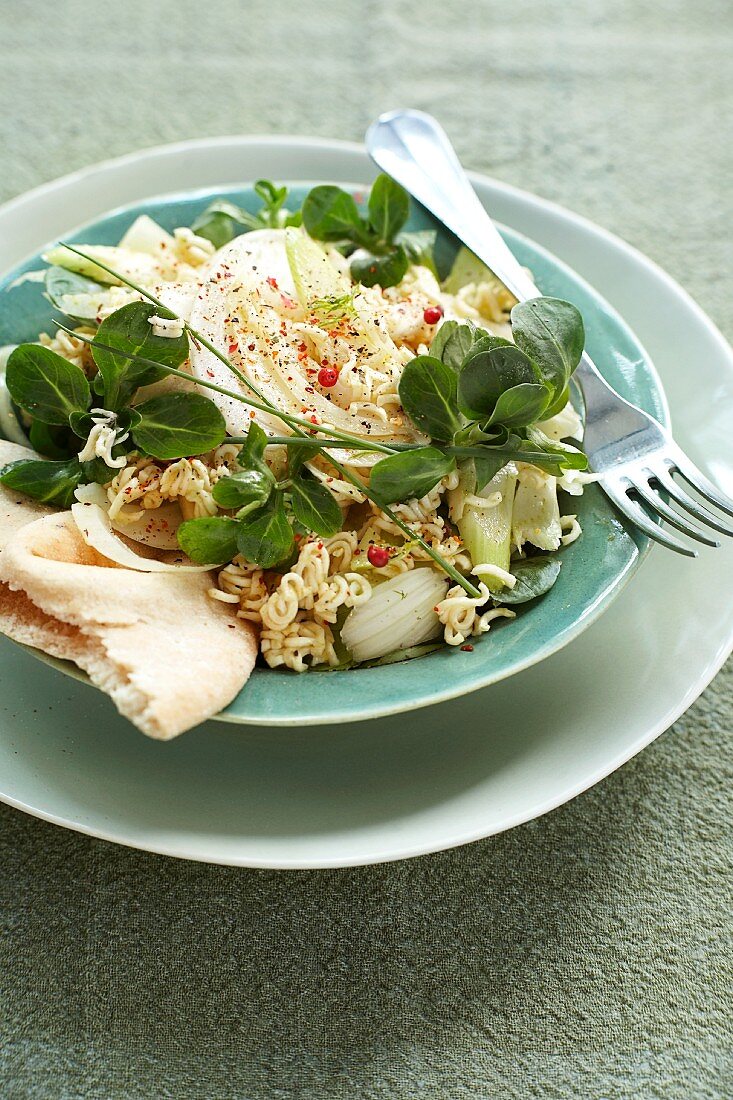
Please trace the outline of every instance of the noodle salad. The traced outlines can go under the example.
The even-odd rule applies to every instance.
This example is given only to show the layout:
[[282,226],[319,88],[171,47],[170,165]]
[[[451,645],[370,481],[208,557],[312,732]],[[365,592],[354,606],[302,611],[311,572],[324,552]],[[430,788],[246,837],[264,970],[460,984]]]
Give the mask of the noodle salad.
[[433,259],[434,233],[408,231],[409,196],[387,176],[379,176],[367,199],[324,184],[314,187],[296,212],[287,208],[288,191],[263,180],[254,186],[262,207],[255,214],[224,201],[214,202],[189,226],[169,232],[143,214],[115,247],[61,244],[45,254],[44,290],[57,315],[55,332],[3,351],[0,423],[6,436],[43,456],[12,463],[0,471],[0,483],[36,499],[71,511],[87,543],[123,567],[211,570],[210,600],[227,604],[258,629],[261,658],[273,669],[342,668],[418,656],[441,644],[471,650],[472,641],[550,589],[560,573],[562,548],[582,535],[576,515],[561,513],[558,491],[578,496],[591,478],[581,449],[582,423],[570,399],[569,382],[584,348],[583,319],[571,303],[548,297],[521,303],[465,248],[442,279]]

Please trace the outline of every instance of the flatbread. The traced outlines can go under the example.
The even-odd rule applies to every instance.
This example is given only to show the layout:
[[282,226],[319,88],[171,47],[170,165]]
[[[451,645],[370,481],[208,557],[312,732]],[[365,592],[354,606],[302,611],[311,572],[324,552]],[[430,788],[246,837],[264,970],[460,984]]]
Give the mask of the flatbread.
[[[56,512],[0,487],[0,630],[16,641],[38,648],[56,657],[74,661],[98,687],[109,693],[120,712],[151,738],[169,739],[214,715],[234,698],[251,674],[259,650],[255,625],[237,618],[232,606],[211,599],[206,593],[212,583],[211,573],[144,573],[117,566],[85,543],[69,512]],[[31,455],[22,448],[1,442],[0,463]]]
[[[52,511],[49,507],[22,494],[11,490],[0,483],[0,551],[14,532],[35,519]],[[33,451],[8,441],[0,439],[0,469],[9,464],[24,459],[37,459],[41,457]]]

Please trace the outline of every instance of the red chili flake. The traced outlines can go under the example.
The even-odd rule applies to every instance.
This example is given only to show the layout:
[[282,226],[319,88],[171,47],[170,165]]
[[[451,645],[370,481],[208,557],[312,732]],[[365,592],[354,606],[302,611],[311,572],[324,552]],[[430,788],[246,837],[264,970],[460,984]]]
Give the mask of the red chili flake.
[[312,414],[310,418],[309,418],[312,423],[317,425],[319,422],[317,416],[313,415]]
[[206,372],[208,377],[213,378],[215,377],[215,374],[211,369],[207,368]]
[[338,372],[334,367],[323,366],[318,373],[318,382],[321,387],[326,388],[331,388],[338,382]]
[[382,568],[388,564],[390,557],[389,550],[384,547],[372,544],[367,551],[367,558],[371,565],[376,568]]
[[229,344],[229,349],[228,347],[229,354],[232,354],[238,350],[238,344],[236,341]]
[[286,295],[281,293],[281,301],[285,309],[292,309],[296,308],[297,304],[292,298]]
[[274,277],[270,276],[265,279],[268,285],[275,290],[279,289],[277,281]]
[[250,411],[249,415],[250,419],[254,419],[256,415],[254,411]]
[[468,652],[472,652],[475,650],[474,649],[473,645],[468,644],[460,647],[462,651]]
[[443,315],[443,309],[439,306],[429,306],[424,311],[423,316],[425,323],[432,326],[439,322]]
[[255,351],[255,347],[256,347],[255,343],[250,343],[248,346],[248,350],[251,352]]

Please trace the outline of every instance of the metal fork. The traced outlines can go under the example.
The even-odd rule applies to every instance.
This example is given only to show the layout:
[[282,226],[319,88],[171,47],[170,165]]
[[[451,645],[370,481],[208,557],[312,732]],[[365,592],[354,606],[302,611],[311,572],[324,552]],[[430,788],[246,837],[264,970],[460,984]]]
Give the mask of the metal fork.
[[[655,516],[702,544],[719,547],[720,543],[669,505],[661,493],[706,526],[727,535],[733,535],[733,528],[688,493],[671,475],[678,474],[708,502],[733,517],[733,501],[712,484],[675,443],[668,431],[650,416],[624,399],[610,387],[585,352],[574,376],[580,382],[586,406],[584,449],[602,488],[620,512],[651,539],[686,556],[697,557],[697,551],[670,534],[651,518]],[[413,109],[385,113],[367,130],[366,147],[377,165],[406,189],[484,263],[520,301],[538,297],[540,292],[506,245],[474,191],[444,131],[432,116]]]

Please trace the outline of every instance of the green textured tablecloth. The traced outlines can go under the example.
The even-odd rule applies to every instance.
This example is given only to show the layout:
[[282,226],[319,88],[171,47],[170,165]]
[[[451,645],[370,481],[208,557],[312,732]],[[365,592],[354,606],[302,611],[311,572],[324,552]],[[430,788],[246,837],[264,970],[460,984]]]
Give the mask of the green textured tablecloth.
[[[137,853],[60,830],[0,805],[0,1095],[6,1100],[28,1097],[537,1098],[709,1100],[733,1097],[730,916],[732,671],[730,665],[671,731],[603,784],[538,822],[464,849],[391,866],[336,872],[268,873],[205,867]],[[438,113],[467,163],[582,212],[639,246],[685,284],[728,335],[733,334],[730,276],[732,145],[729,128],[733,10],[728,0],[590,0],[448,3],[440,0],[287,4],[278,0],[236,3],[63,0],[25,4],[8,0],[0,7],[1,199],[103,157],[188,136],[277,131],[358,139],[379,110],[410,104]]]

